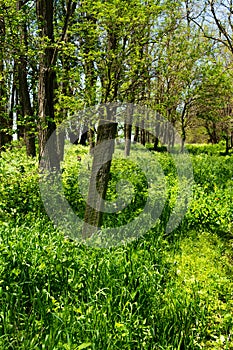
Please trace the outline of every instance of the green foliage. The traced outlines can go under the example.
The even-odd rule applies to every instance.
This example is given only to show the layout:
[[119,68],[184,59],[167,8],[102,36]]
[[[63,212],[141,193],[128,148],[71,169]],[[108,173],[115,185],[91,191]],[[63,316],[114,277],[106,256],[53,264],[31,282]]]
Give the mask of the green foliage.
[[21,218],[28,213],[35,214],[43,211],[43,205],[40,198],[38,179],[37,161],[34,159],[26,157],[25,149],[20,147],[19,149],[17,146],[11,151],[5,152],[1,154],[0,171],[0,191],[1,195],[0,206],[0,220],[7,220],[8,218],[20,216]]
[[[83,218],[85,210],[85,195],[81,191],[85,186],[87,194],[88,186],[88,175],[90,175],[91,163],[90,156],[87,155],[88,150],[84,147],[78,146],[73,146],[71,147],[67,147],[65,155],[65,160],[62,166],[63,166],[62,182],[65,196],[72,208],[79,217]],[[80,173],[81,173],[82,169],[80,169],[83,162],[86,164],[84,177],[82,177]],[[82,163],[77,160],[78,155],[82,158]],[[83,180],[85,183],[84,185]]]
[[194,342],[200,349],[232,349],[233,345],[231,337],[233,325],[232,314],[232,277],[233,269],[228,257],[229,251],[226,250],[226,243],[215,234],[204,231],[198,234],[194,231],[189,231],[189,237],[183,239],[179,250],[172,259],[174,266],[174,275],[175,279],[174,288],[176,292],[171,294],[169,290],[167,293],[174,301],[177,306],[177,295],[181,294],[185,303],[189,302],[189,307],[187,311],[191,312],[190,317],[198,311],[198,317],[192,330],[194,333],[197,332]]
[[[191,349],[233,349],[232,336],[233,324],[232,281],[232,161],[231,157],[222,157],[217,153],[213,155],[202,154],[200,150],[192,157],[195,181],[194,196],[183,222],[175,231],[165,237],[163,227],[176,201],[178,187],[175,165],[171,156],[165,153],[145,152],[144,158],[152,160],[146,178],[144,172],[133,161],[114,159],[107,197],[113,203],[120,194],[127,204],[132,194],[139,197],[130,203],[130,210],[120,213],[113,226],[131,219],[143,210],[144,202],[148,195],[147,180],[152,175],[153,161],[159,163],[165,175],[167,201],[159,223],[145,235],[126,245],[108,249],[99,249],[88,247],[63,236],[50,222],[44,212],[39,196],[37,167],[34,160],[25,158],[23,149],[14,148],[11,152],[4,152],[0,165],[0,200],[1,214],[0,237],[0,348],[8,350],[17,349],[33,350],[88,349],[98,350],[107,349]],[[91,165],[91,158],[85,147],[73,146],[67,148],[62,173],[64,192],[72,207],[82,218],[88,187],[87,167]],[[153,195],[157,196],[159,192],[157,187],[149,187]],[[116,187],[119,180],[124,189],[123,195]],[[112,217],[108,216],[104,219],[106,226]],[[128,179],[132,187],[122,181]],[[81,162],[77,161],[77,156],[81,156]],[[182,191],[187,190],[184,182]]]
[[[220,142],[220,143],[212,145],[213,144],[188,144],[187,143],[186,148],[190,154],[197,155],[201,155],[205,154],[212,155],[219,155],[221,154],[219,153],[224,151],[224,146],[222,142]],[[209,158],[209,162],[211,159],[212,158]]]
[[[117,214],[105,214],[105,219],[104,224],[108,227],[115,227],[118,225],[124,225],[138,216],[143,209],[145,205],[148,195],[148,189],[147,180],[144,174],[137,164],[136,166],[132,161],[116,159],[113,162],[111,167],[110,180],[106,199],[110,201],[116,201],[119,195],[123,196],[121,203],[125,208],[119,212],[116,207]],[[116,190],[118,185],[118,191]]]
[[211,232],[217,232],[222,235],[228,236],[232,234],[233,211],[232,198],[233,194],[232,190],[233,176],[233,159],[229,156],[224,157],[216,153],[215,155],[209,156],[206,154],[199,154],[193,157],[194,178],[196,182],[194,189],[194,197],[184,221],[188,228],[196,228],[207,230]]

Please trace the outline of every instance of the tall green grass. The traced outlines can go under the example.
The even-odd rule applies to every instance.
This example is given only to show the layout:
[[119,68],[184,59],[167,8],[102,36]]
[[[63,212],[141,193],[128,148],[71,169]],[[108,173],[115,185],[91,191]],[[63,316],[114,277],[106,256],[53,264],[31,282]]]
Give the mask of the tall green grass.
[[[2,155],[0,166],[0,223],[0,349],[50,350],[63,349],[90,349],[94,350],[137,349],[233,349],[233,341],[232,242],[232,157],[223,157],[216,152],[212,156],[200,153],[192,156],[195,181],[194,196],[183,222],[173,233],[165,234],[163,222],[166,218],[166,212],[163,212],[159,222],[150,229],[148,233],[129,244],[107,249],[92,248],[71,240],[56,230],[44,211],[39,191],[36,162],[25,157],[22,150],[16,149]],[[78,206],[75,197],[78,191],[78,173],[80,165],[71,158],[78,152],[82,153],[82,162],[89,162],[85,149],[77,147],[71,150],[64,166],[64,184],[67,197],[75,210],[79,211],[82,206],[81,197]],[[156,156],[166,176],[166,182],[171,195],[165,210],[170,211],[174,205],[172,195],[177,186],[174,165],[170,157],[165,153],[161,153]],[[145,197],[144,177],[134,178],[135,170],[133,165],[128,169],[133,181],[134,190]],[[117,160],[113,168],[109,197],[115,198],[115,183],[119,178],[117,169],[125,164]],[[143,208],[143,200],[136,203],[138,209]]]

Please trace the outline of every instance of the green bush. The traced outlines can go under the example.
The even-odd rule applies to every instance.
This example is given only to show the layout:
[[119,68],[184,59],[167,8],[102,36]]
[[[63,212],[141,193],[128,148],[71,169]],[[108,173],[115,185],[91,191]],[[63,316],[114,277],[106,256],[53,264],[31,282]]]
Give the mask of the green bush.
[[0,172],[0,220],[6,220],[11,218],[22,217],[27,214],[30,213],[38,214],[39,212],[43,212],[43,205],[40,196],[40,192],[39,190],[37,161],[38,160],[26,157],[24,148],[14,148],[13,150],[1,153]]

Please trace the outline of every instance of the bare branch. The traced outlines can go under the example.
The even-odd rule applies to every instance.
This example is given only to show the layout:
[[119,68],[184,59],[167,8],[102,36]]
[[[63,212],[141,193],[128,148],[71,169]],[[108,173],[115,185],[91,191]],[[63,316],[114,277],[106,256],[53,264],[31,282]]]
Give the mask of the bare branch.
[[216,12],[214,6],[214,2],[215,1],[211,0],[209,2],[212,14],[216,24],[220,32],[221,33],[222,33],[225,38],[227,42],[222,42],[226,44],[223,44],[228,47],[233,54],[233,48],[232,41],[230,36],[227,32],[225,28],[222,24],[220,20],[218,18],[216,14]]

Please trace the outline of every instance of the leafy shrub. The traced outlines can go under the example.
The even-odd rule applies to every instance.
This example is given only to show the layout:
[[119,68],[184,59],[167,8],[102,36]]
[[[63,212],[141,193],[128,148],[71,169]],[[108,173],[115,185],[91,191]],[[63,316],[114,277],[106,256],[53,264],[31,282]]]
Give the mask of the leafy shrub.
[[5,220],[8,218],[26,215],[28,213],[35,213],[43,212],[43,206],[40,197],[38,178],[37,161],[38,160],[26,157],[24,148],[20,149],[16,148],[1,154],[0,171],[0,219]]

